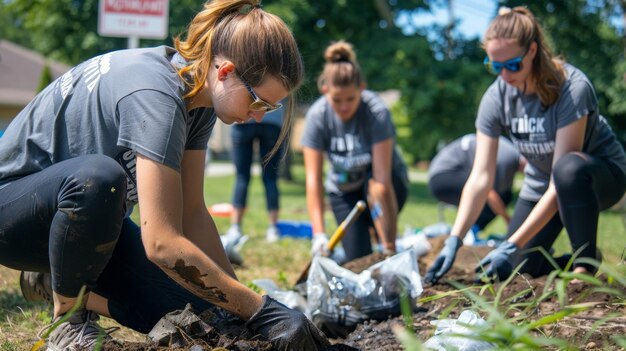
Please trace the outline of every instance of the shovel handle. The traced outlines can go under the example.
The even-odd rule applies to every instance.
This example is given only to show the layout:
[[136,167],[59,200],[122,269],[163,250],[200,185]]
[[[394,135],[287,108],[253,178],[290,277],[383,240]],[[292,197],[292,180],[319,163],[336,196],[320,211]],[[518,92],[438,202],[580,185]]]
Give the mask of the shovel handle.
[[327,245],[328,251],[333,252],[334,248],[342,238],[347,230],[356,220],[359,216],[366,208],[366,204],[364,200],[359,200],[352,209],[348,215],[340,224],[331,237]]

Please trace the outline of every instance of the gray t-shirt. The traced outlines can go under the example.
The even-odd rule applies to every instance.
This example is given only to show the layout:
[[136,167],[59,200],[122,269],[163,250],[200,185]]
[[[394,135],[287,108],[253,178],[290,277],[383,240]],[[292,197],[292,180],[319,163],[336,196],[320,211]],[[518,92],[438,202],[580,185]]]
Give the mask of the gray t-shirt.
[[173,59],[180,65],[180,56],[171,48],[163,46],[157,48],[125,50],[108,53],[91,59],[75,67],[52,83],[32,100],[13,120],[0,140],[0,185],[41,170],[61,161],[87,154],[104,154],[118,161],[128,174],[128,188],[127,199],[130,206],[137,202],[135,163],[137,153],[179,171],[184,150],[206,150],[208,140],[216,119],[212,109],[200,108],[187,112],[184,99],[185,86],[175,71]]
[[[364,90],[361,95],[361,100],[354,117],[347,122],[343,122],[336,114],[326,97],[322,96],[311,106],[306,115],[305,127],[301,142],[303,146],[326,152],[330,163],[330,167],[327,173],[325,185],[327,192],[338,194],[354,191],[360,188],[371,175],[372,159],[372,146],[377,143],[395,137],[395,128],[392,122],[390,112],[381,98],[372,91]],[[392,168],[394,172],[406,172],[406,167],[394,145]]]
[[476,129],[492,137],[497,137],[506,132],[519,151],[528,161],[523,185],[520,194],[521,198],[532,201],[537,201],[547,189],[550,179],[557,130],[586,115],[588,116],[584,140],[583,151],[613,164],[626,174],[626,156],[622,147],[617,140],[606,120],[599,114],[597,98],[592,84],[581,71],[570,65],[566,65],[566,80],[561,90],[561,94],[555,103],[545,109],[537,95],[524,95],[517,89],[508,85],[499,77],[488,89],[481,100],[476,121]]
[[[468,134],[460,138],[457,138],[440,150],[430,163],[429,170],[429,177],[446,172],[461,172],[465,174],[469,174],[474,162],[476,146],[476,134]],[[520,154],[513,144],[502,135],[499,139],[495,179],[493,188],[497,193],[502,194],[511,190],[513,183],[515,174],[519,167]]]

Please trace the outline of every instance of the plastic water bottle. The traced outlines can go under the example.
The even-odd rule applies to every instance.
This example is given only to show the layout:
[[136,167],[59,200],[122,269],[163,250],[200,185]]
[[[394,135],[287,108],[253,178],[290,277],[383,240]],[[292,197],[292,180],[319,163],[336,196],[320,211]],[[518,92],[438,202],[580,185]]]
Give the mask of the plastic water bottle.
[[425,227],[422,229],[422,233],[427,236],[425,237],[432,238],[437,237],[437,236],[450,234],[451,228],[451,226],[444,222],[440,222]]
[[477,224],[474,224],[470,229],[465,236],[463,240],[463,244],[467,246],[472,246],[478,243],[477,233],[481,230]]

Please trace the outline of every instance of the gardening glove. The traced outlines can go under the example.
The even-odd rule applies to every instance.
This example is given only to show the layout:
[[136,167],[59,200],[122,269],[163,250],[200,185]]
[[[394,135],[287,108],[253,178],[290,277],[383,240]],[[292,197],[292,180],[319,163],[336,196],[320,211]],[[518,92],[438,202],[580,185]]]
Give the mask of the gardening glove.
[[458,249],[462,246],[463,243],[460,237],[451,235],[445,240],[445,245],[436,259],[424,277],[424,282],[430,284],[434,284],[444,275],[450,270],[455,260]]
[[274,348],[281,351],[286,350],[298,350],[315,351],[319,349],[325,349],[331,345],[327,338],[303,313],[289,308],[268,296],[264,294],[261,308],[245,323],[248,329],[265,337],[273,344]]
[[313,234],[311,249],[311,253],[313,256],[321,254],[321,255],[326,256],[330,254],[328,250],[328,238],[326,234],[322,232]]
[[475,271],[478,275],[475,281],[483,281],[486,279],[490,281],[497,280],[502,281],[508,278],[511,274],[513,269],[512,268],[511,259],[519,250],[517,246],[513,243],[508,241],[502,243],[495,249],[488,253],[486,257],[481,260]]

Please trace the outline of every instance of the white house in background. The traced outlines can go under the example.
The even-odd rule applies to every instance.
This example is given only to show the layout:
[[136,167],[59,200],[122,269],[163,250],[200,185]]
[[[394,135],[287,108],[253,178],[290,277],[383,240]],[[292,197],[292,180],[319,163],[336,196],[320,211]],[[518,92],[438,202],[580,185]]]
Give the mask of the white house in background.
[[0,130],[4,130],[15,115],[36,95],[42,72],[47,62],[50,69],[51,74],[54,80],[70,69],[70,66],[49,60],[43,56],[31,50],[5,40],[0,40]]

